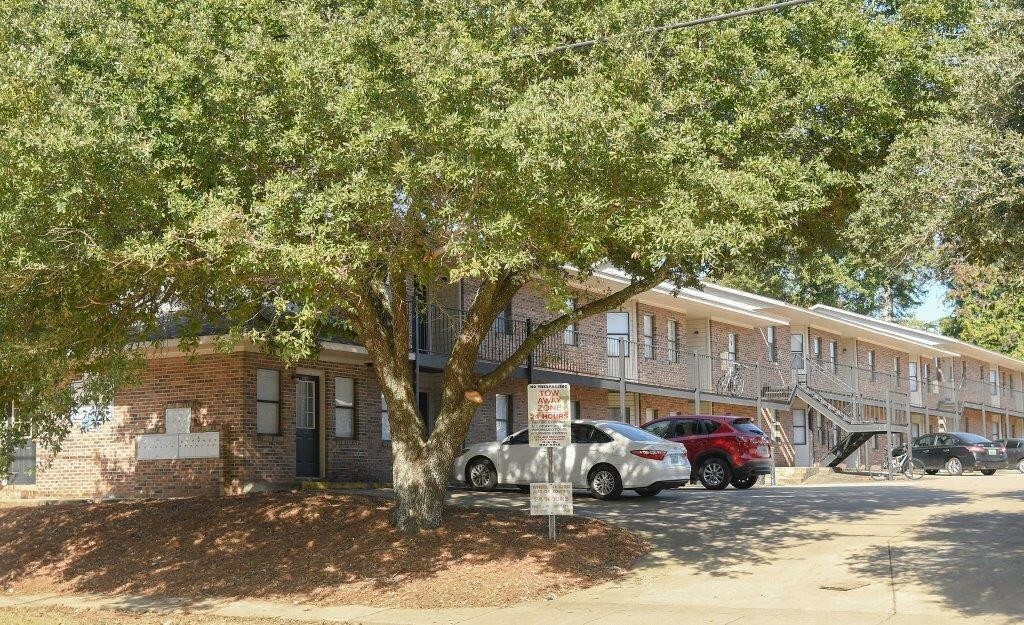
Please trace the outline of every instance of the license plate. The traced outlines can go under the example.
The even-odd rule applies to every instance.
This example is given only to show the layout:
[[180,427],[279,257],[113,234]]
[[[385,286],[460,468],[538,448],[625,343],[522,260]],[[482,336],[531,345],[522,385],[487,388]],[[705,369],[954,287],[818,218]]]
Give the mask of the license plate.
[[682,465],[682,454],[669,454],[668,459],[669,457],[669,464],[673,466],[677,466]]
[[991,448],[987,450],[988,455],[994,456],[997,455],[998,451],[995,449]]
[[770,452],[768,446],[764,445],[759,445],[757,449],[758,455],[764,457],[768,457]]

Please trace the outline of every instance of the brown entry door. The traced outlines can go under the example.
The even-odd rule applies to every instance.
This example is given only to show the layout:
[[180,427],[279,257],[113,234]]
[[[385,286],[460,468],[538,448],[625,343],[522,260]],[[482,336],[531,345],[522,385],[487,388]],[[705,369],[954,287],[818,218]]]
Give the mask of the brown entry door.
[[319,404],[319,379],[311,376],[296,376],[295,401],[296,477],[320,477],[320,438],[321,418]]

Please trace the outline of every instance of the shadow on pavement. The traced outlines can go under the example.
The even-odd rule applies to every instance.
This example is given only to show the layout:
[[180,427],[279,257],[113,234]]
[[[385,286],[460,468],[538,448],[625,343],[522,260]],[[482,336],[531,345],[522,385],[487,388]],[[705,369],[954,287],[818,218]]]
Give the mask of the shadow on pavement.
[[[827,540],[846,533],[842,527],[892,511],[906,510],[934,505],[954,505],[969,502],[968,495],[929,488],[868,484],[844,487],[779,487],[740,491],[730,490],[715,492],[691,488],[665,492],[656,498],[646,499],[628,495],[616,501],[602,501],[576,495],[575,514],[599,518],[639,532],[653,544],[654,552],[649,556],[655,564],[659,559],[697,566],[705,574],[718,577],[739,577],[747,574],[736,567],[776,563],[780,550],[808,543]],[[529,496],[518,492],[480,493],[461,491],[453,494],[454,503],[523,508],[529,507]],[[826,530],[825,524],[838,524]]]
[[[965,616],[1001,614],[1021,622],[1024,617],[1024,599],[1021,595],[1021,581],[1024,577],[1024,516],[1011,511],[945,513],[929,518],[927,522],[891,545],[894,576],[898,584],[914,584],[940,596],[945,606]],[[885,547],[877,547],[850,559],[852,570],[872,575],[889,575],[889,553]]]

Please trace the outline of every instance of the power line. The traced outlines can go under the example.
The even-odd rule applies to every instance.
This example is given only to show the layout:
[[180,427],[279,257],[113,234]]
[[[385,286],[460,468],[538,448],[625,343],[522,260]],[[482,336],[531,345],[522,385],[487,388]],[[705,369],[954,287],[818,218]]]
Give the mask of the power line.
[[560,45],[532,52],[509,56],[499,60],[507,60],[526,57],[540,57],[560,52],[571,51],[590,47],[598,43],[624,37],[631,34],[638,35],[656,34],[698,26],[706,24],[738,18],[765,12],[784,9],[812,2],[816,0],[786,0],[786,1],[768,5],[740,10],[692,20],[648,28],[630,33],[621,33],[573,43]]

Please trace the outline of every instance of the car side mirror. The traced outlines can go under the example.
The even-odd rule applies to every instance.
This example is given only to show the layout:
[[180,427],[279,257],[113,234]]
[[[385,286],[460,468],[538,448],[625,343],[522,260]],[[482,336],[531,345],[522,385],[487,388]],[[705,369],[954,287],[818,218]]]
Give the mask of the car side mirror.
[[501,443],[502,445],[506,445],[511,444],[512,435],[509,435],[504,438]]

